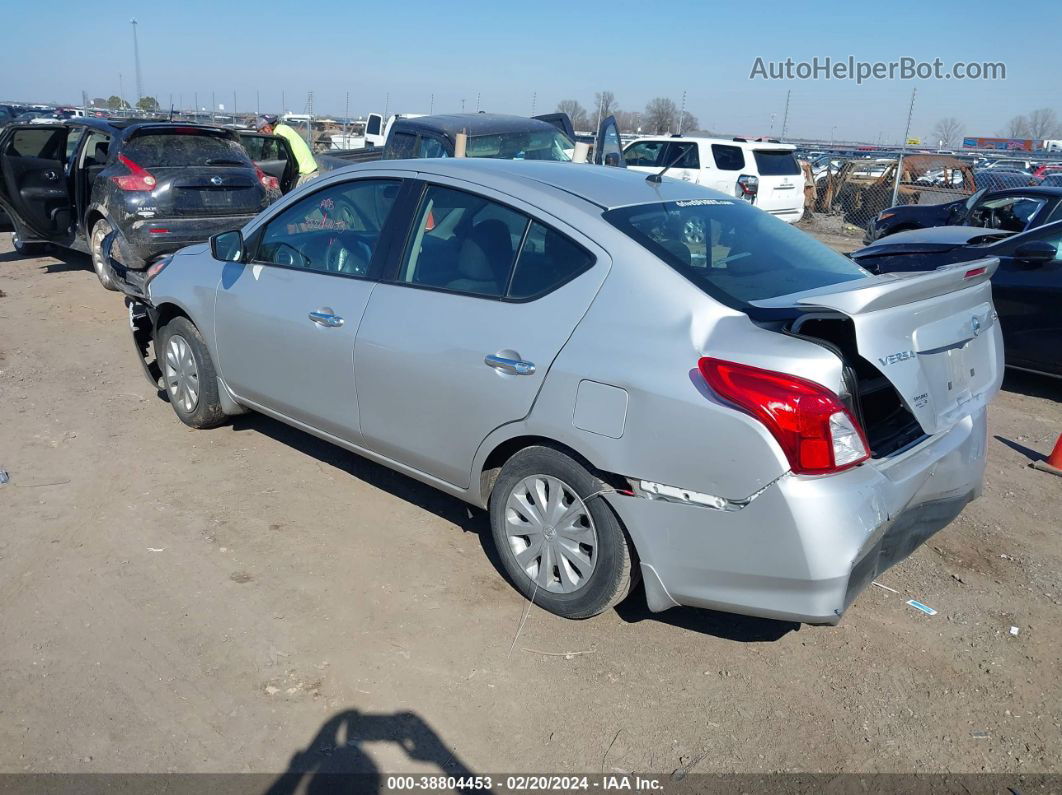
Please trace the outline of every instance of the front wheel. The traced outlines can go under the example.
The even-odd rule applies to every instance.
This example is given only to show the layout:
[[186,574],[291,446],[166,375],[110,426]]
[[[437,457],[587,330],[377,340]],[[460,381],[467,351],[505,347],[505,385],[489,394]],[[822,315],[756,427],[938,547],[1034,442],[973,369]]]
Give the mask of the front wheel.
[[613,511],[600,495],[610,487],[569,456],[549,447],[529,447],[514,455],[503,467],[491,494],[489,507],[493,539],[506,572],[521,593],[546,610],[566,618],[581,619],[592,617],[625,599],[633,585],[631,551],[625,533]]
[[103,241],[112,231],[110,224],[104,219],[99,219],[93,226],[90,238],[90,251],[94,269],[103,287],[109,290],[118,291],[113,272],[103,253]]
[[162,374],[162,386],[174,411],[183,423],[197,429],[215,428],[227,420],[220,404],[216,372],[206,345],[198,329],[188,318],[180,316],[172,319],[161,328],[155,339],[156,355]]

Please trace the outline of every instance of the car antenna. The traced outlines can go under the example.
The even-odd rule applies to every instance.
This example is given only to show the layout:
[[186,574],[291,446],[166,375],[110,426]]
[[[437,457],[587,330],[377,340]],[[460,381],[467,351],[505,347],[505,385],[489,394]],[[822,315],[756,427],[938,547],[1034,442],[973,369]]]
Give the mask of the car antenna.
[[676,157],[659,172],[650,174],[645,178],[648,183],[658,184],[662,182],[662,177],[670,168],[674,166],[685,153],[684,151],[680,151]]

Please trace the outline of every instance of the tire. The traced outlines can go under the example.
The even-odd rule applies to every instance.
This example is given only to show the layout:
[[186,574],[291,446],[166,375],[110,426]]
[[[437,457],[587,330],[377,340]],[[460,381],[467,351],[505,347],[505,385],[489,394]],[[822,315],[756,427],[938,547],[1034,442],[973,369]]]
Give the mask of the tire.
[[43,254],[47,244],[35,243],[29,243],[23,242],[18,230],[12,232],[11,239],[13,247],[16,253],[24,257],[35,257]]
[[90,237],[90,252],[94,270],[102,285],[106,289],[114,291],[118,290],[112,269],[105,260],[102,249],[103,239],[114,230],[106,219],[100,219],[93,225]]
[[219,398],[216,371],[200,332],[188,318],[179,315],[167,322],[156,336],[156,355],[162,374],[162,387],[174,411],[182,422],[193,428],[204,429],[216,427],[224,423],[227,418],[222,410]]
[[[504,464],[490,496],[489,509],[493,539],[507,576],[520,592],[544,609],[571,620],[593,617],[623,600],[633,588],[631,547],[621,524],[606,501],[596,495],[611,487],[569,456],[553,448],[539,446],[522,449]],[[535,515],[533,510],[541,504],[554,511],[552,516]],[[559,514],[569,517],[557,522]]]

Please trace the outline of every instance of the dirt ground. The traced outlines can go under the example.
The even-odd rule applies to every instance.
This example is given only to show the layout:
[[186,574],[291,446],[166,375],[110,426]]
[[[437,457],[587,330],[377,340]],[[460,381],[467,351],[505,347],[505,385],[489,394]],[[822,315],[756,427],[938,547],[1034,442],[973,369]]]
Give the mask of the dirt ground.
[[[869,587],[836,628],[805,626],[685,609],[650,615],[639,597],[591,622],[568,622],[532,608],[504,581],[493,562],[485,516],[449,497],[266,418],[250,415],[212,432],[186,429],[143,377],[132,349],[122,300],[101,288],[83,256],[17,258],[3,234],[0,252],[0,464],[11,476],[0,497],[0,772],[373,770],[549,772],[884,771],[1044,772],[1062,770],[1062,676],[1059,611],[1062,600],[1062,479],[1027,468],[1062,432],[1062,382],[1011,375],[991,411],[987,492],[952,525],[878,580],[892,590]],[[940,611],[929,617],[904,604],[912,597]]]

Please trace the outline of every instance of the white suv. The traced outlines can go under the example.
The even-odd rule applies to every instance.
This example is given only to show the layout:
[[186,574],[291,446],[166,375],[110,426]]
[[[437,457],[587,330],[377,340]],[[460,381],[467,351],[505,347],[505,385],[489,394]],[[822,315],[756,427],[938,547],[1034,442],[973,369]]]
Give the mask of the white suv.
[[701,138],[674,136],[638,138],[625,148],[624,153],[627,167],[636,171],[657,172],[668,166],[667,176],[695,183],[743,198],[769,213],[787,222],[795,222],[802,217],[804,209],[804,178],[794,153],[795,146],[771,142],[751,141],[741,138]]

